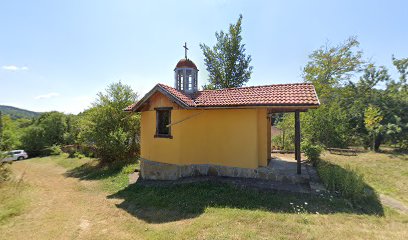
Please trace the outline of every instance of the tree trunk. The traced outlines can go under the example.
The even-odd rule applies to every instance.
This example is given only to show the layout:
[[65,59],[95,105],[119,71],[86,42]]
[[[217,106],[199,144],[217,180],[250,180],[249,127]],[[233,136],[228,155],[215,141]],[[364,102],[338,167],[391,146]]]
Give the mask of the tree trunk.
[[378,152],[383,139],[383,138],[382,134],[378,134],[375,139],[374,144],[374,151],[377,152]]

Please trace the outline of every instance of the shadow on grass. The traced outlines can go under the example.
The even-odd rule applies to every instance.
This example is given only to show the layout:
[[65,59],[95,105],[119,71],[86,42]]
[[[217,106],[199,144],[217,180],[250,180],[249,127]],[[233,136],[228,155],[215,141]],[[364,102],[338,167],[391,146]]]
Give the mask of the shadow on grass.
[[386,154],[391,158],[397,158],[406,161],[408,161],[408,151],[404,150],[397,149],[394,149],[390,150],[382,150],[381,153],[385,153]]
[[70,170],[65,173],[65,176],[70,177],[77,178],[81,180],[100,180],[108,178],[116,175],[119,174],[126,165],[130,164],[129,162],[119,163],[112,165],[103,164],[96,162],[89,162],[77,167]]
[[126,211],[136,217],[150,223],[162,223],[175,221],[197,217],[205,212],[206,208],[229,208],[236,209],[257,210],[280,213],[289,213],[296,214],[299,212],[314,214],[322,214],[345,213],[374,215],[383,216],[384,214],[382,207],[378,199],[373,198],[364,205],[356,205],[343,198],[334,196],[327,193],[318,195],[300,194],[260,190],[249,188],[235,186],[227,183],[221,183],[216,181],[176,184],[165,182],[144,181],[139,179],[136,183],[129,186],[109,196],[107,198],[124,200],[116,206]]

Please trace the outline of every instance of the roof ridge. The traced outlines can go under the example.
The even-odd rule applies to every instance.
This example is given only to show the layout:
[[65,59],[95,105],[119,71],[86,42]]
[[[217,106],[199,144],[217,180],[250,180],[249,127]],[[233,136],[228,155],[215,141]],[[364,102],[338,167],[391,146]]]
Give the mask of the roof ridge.
[[[300,85],[314,85],[311,83],[304,82],[302,83],[284,83],[276,84],[262,85],[250,86],[236,87],[217,89],[212,89],[198,91],[198,92],[213,91],[221,91],[235,89],[244,89],[255,88],[266,87],[279,86],[283,86]],[[160,85],[172,88],[180,92],[182,92],[170,86],[165,84],[159,83],[156,85]]]
[[206,90],[202,90],[198,92],[211,91],[219,91],[235,89],[240,89],[257,88],[263,87],[280,86],[298,85],[313,85],[310,83],[303,82],[305,83],[282,83],[278,84],[260,85],[252,86],[234,87],[228,88],[216,89],[210,90],[212,89]]

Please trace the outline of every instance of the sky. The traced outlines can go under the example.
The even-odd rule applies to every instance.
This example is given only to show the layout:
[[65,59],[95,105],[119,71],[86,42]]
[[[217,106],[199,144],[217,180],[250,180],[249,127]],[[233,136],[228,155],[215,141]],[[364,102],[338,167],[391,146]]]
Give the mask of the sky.
[[200,86],[205,84],[208,76],[199,44],[204,43],[211,46],[215,44],[215,32],[228,29],[229,23],[235,23],[239,14],[243,15],[243,41],[246,47],[246,53],[252,56],[253,75],[246,86],[302,82],[301,74],[302,68],[308,61],[308,55],[326,43],[335,45],[344,41],[351,36],[357,36],[365,58],[377,64],[386,66],[394,78],[398,77],[391,63],[391,55],[399,58],[408,57],[408,1],[378,0],[362,1],[321,1],[309,0],[289,1],[191,0],[146,1],[124,0],[106,1],[94,0],[24,0],[0,0],[0,105],[9,105],[35,111],[58,111],[76,114],[90,107],[98,92],[104,91],[109,84],[120,81],[131,86],[141,97],[159,82],[173,86],[174,66],[184,55],[183,45],[186,41],[189,48],[188,56],[199,68],[198,82]]

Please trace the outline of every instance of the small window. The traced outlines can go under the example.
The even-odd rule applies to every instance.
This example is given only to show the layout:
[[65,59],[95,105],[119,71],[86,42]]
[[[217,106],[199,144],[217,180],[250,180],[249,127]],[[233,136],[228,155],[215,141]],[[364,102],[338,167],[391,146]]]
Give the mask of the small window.
[[173,108],[156,108],[156,132],[155,137],[172,138],[171,133],[171,128],[169,125],[171,122],[171,109]]

